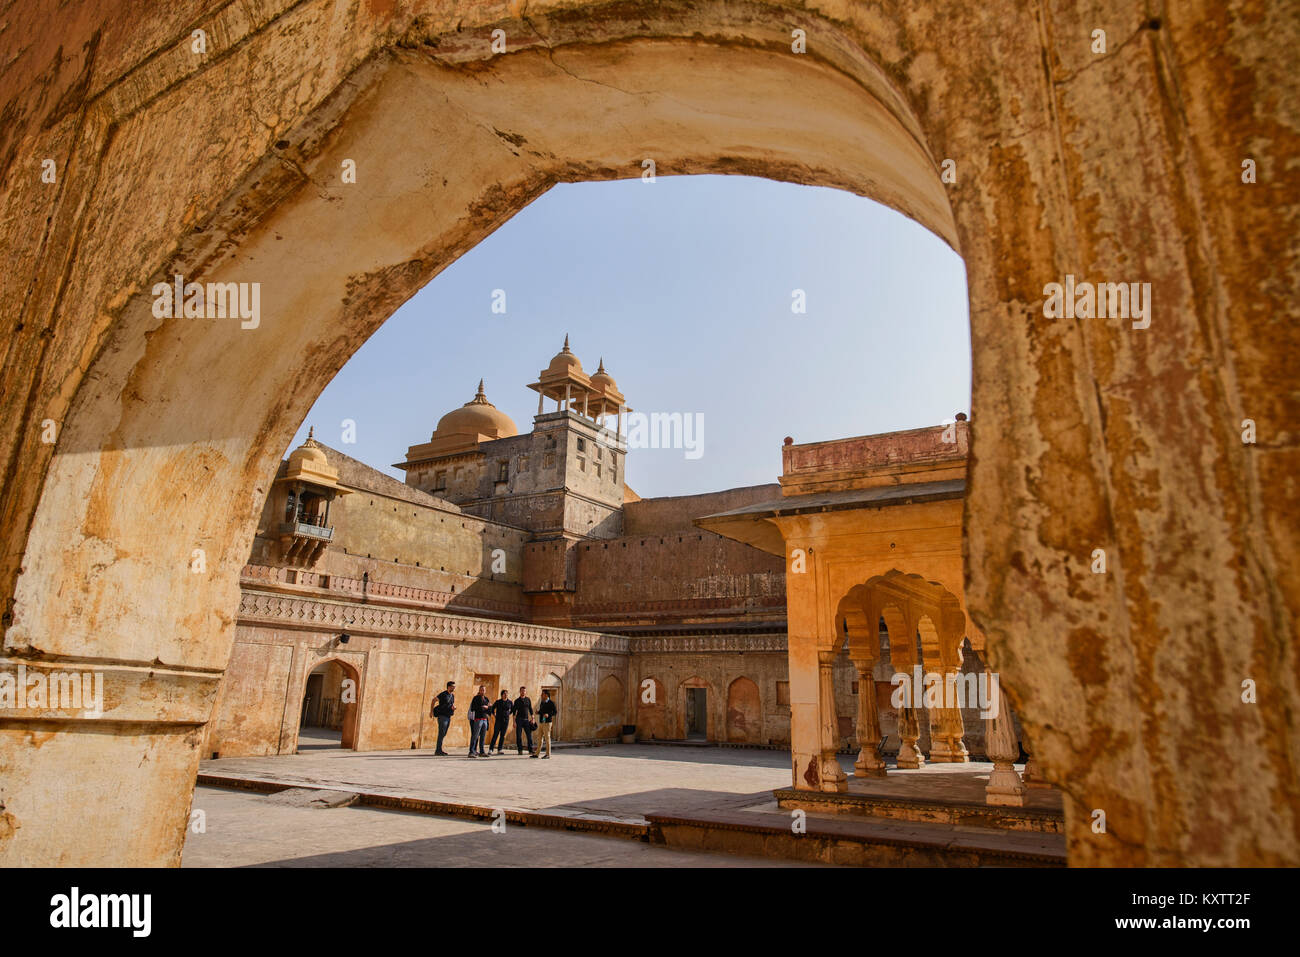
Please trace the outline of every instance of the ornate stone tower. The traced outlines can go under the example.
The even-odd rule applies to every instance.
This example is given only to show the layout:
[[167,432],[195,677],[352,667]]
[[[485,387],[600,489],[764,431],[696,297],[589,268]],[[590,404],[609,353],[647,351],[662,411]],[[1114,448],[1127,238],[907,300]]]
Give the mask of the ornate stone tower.
[[[530,530],[536,542],[616,537],[621,531],[626,447],[621,435],[625,400],[601,361],[597,374],[587,377],[566,336],[563,348],[529,387],[540,394],[532,432],[519,436],[512,420],[488,401],[480,381],[478,394],[469,402],[443,416],[427,443],[410,447],[405,461],[395,465],[406,472],[406,483],[457,504],[470,513]],[[554,401],[555,409],[546,411],[546,399]]]

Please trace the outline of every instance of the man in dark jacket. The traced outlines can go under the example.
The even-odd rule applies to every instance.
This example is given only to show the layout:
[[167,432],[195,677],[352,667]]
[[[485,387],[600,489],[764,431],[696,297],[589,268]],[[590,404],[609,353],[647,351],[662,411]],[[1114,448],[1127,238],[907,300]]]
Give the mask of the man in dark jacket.
[[492,712],[494,721],[492,735],[488,748],[489,754],[495,749],[497,754],[502,754],[508,726],[513,709],[513,704],[509,697],[508,690],[503,689],[498,700],[492,704]]
[[[536,753],[530,756],[549,759],[551,750],[551,741],[553,724],[558,711],[556,704],[550,697],[548,691],[543,690],[537,713],[539,739]],[[544,745],[547,754],[540,754]]]
[[471,701],[468,716],[470,724],[470,745],[467,757],[471,758],[488,756],[484,750],[488,719],[492,703],[486,694],[486,685],[480,685],[477,693]]
[[435,698],[431,706],[431,715],[437,719],[438,727],[438,735],[435,755],[447,756],[447,752],[443,748],[444,739],[448,730],[451,718],[455,710],[454,701],[455,681],[448,681],[443,692],[439,693]]
[[517,751],[521,756],[524,752],[523,737],[526,733],[529,754],[533,750],[531,722],[533,718],[533,709],[531,700],[526,696],[526,687],[520,687],[519,694],[513,704],[513,711],[515,723]]

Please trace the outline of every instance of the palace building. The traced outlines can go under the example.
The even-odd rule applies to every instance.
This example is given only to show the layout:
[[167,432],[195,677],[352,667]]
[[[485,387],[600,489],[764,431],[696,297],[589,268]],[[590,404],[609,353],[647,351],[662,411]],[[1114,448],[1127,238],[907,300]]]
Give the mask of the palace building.
[[[489,401],[482,380],[471,400],[441,417],[428,440],[406,450],[404,483],[310,437],[283,462],[268,495],[242,581],[236,638],[203,749],[204,757],[295,753],[304,728],[332,730],[342,747],[363,750],[432,748],[438,731],[429,704],[449,679],[457,682],[458,710],[448,741],[453,748],[467,744],[466,708],[475,689],[549,691],[559,704],[559,741],[690,741],[793,750],[795,787],[817,791],[844,790],[835,754],[852,750],[859,775],[884,774],[883,754],[896,755],[899,768],[985,756],[985,723],[976,709],[894,705],[895,673],[982,674],[984,639],[963,610],[961,515],[968,449],[966,417],[946,426],[800,445],[786,438],[780,483],[675,497],[640,498],[626,484],[625,399],[603,364],[589,377],[567,340],[530,388],[538,393],[538,412],[526,434]],[[1003,772],[1019,754],[1014,723],[1005,712],[1003,753],[992,754]],[[1016,803],[1022,784],[1013,769],[999,778],[1007,803]]]

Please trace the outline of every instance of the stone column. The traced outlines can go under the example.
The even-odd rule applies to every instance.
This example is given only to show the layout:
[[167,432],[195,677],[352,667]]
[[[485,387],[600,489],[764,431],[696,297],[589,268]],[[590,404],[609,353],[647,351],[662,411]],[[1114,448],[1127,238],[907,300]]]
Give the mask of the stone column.
[[917,742],[920,737],[920,728],[918,708],[914,706],[904,708],[899,716],[899,732],[901,741],[897,762],[897,766],[902,769],[916,769],[925,765],[925,758],[917,746]]
[[[986,718],[986,750],[989,758],[994,764],[986,790],[986,803],[990,805],[1011,806],[1021,806],[1025,805],[1024,784],[1014,766],[1014,761],[1019,755],[1009,708],[1005,694],[999,689],[996,717]],[[986,680],[990,680],[986,673]]]
[[854,775],[858,777],[880,777],[886,775],[886,765],[879,753],[878,746],[881,736],[874,676],[874,660],[854,661],[858,675],[859,693],[858,698],[857,739],[860,750],[855,764]]
[[962,657],[959,646],[964,639],[965,615],[950,613],[938,619],[941,623],[935,634],[938,640],[937,648],[933,646],[924,654],[926,671],[936,673],[942,681],[940,704],[929,708],[930,716],[930,761],[936,763],[961,763],[970,761],[964,741],[964,724],[959,704],[956,684],[961,678]]
[[833,680],[833,668],[836,657],[836,651],[818,651],[819,674],[818,678],[821,739],[820,744],[821,791],[847,791],[847,777],[840,765],[837,756],[839,738]]

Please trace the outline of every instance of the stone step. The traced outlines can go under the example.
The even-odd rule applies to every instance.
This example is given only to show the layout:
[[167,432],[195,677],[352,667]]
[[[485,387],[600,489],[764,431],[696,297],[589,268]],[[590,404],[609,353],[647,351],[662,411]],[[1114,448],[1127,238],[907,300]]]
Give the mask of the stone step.
[[802,820],[803,833],[796,833],[791,813],[726,809],[715,809],[683,815],[649,814],[650,840],[673,848],[854,866],[936,866],[999,866],[1064,867],[1067,861],[1064,835],[902,822],[885,819],[807,816]]
[[787,811],[796,808],[823,814],[843,814],[911,822],[987,828],[995,830],[1028,831],[1056,834],[1064,834],[1064,812],[1058,808],[992,806],[982,802],[950,799],[940,801],[897,795],[832,792],[816,792],[783,788],[773,791],[779,806]]

